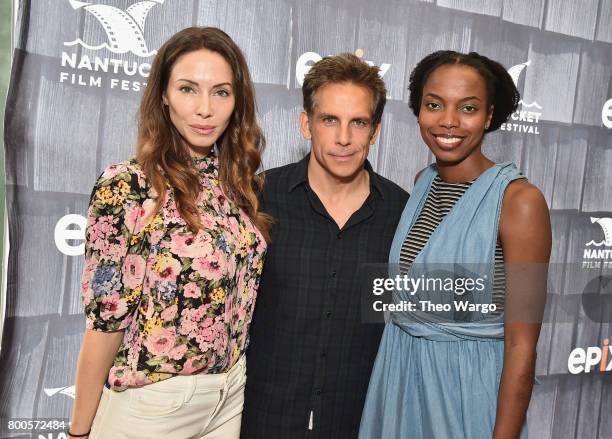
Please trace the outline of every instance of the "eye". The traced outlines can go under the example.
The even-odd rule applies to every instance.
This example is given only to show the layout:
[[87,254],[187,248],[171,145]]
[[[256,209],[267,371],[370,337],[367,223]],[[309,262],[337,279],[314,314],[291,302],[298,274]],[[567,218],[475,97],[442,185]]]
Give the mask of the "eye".
[[468,105],[470,104],[466,105],[461,108],[462,110],[463,111],[467,113],[472,113],[477,111],[479,109],[473,105]]
[[190,93],[194,92],[194,91],[193,87],[186,85],[184,85],[179,88],[179,90],[183,93]]
[[336,119],[332,117],[324,117],[322,120],[324,124],[329,125],[331,125],[335,123],[336,121]]
[[369,123],[367,121],[360,119],[356,119],[358,120],[354,120],[353,123],[354,125],[360,128],[364,128],[369,127]]
[[441,105],[439,103],[435,102],[429,102],[425,104],[425,107],[430,110],[436,110],[441,109]]
[[231,93],[227,90],[225,89],[220,89],[213,93],[217,96],[223,97],[227,97],[230,96]]

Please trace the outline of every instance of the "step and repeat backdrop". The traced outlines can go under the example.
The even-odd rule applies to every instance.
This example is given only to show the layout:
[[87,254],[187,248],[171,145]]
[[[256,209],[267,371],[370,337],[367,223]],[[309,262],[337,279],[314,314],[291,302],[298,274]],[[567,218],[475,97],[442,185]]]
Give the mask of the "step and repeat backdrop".
[[410,191],[415,173],[432,161],[407,104],[409,73],[419,59],[435,50],[477,51],[505,64],[523,95],[518,110],[501,130],[485,138],[485,151],[494,161],[514,161],[545,195],[551,210],[554,240],[547,312],[538,348],[537,378],[527,421],[533,438],[612,438],[612,350],[609,346],[612,310],[605,300],[585,311],[584,298],[610,297],[612,265],[612,6],[611,0],[318,0],[97,0],[90,2],[71,0],[17,1],[16,43],[5,121],[7,197],[11,247],[9,256],[6,317],[0,359],[0,417],[68,418],[74,395],[74,370],[85,324],[79,292],[86,208],[93,183],[105,165],[123,160],[134,154],[135,115],[156,49],[177,30],[194,25],[220,27],[233,37],[245,52],[256,86],[260,122],[269,142],[263,159],[267,169],[298,160],[306,154],[309,146],[298,132],[302,80],[312,63],[329,54],[351,52],[380,67],[389,92],[380,141],[371,149],[370,160],[376,170]]

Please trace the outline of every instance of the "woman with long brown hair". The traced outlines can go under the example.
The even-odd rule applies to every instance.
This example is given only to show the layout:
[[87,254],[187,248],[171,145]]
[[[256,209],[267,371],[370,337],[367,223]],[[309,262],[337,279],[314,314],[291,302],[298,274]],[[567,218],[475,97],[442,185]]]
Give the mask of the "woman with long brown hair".
[[260,165],[264,138],[256,122],[254,90],[243,54],[230,37],[219,29],[190,27],[174,35],[157,52],[139,110],[137,157],[106,168],[94,186],[88,212],[85,267],[81,284],[86,316],[86,330],[77,366],[76,393],[69,437],[114,438],[118,437],[239,438],[245,376],[244,352],[268,236],[269,218],[259,211],[257,195],[263,184],[255,174]]

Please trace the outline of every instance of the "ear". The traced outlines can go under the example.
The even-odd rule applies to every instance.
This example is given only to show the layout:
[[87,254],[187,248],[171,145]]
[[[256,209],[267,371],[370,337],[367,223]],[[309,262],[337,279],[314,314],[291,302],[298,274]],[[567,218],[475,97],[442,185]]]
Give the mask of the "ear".
[[370,146],[371,145],[374,145],[377,141],[378,137],[380,133],[381,127],[381,122],[379,122],[376,127],[369,141]]
[[303,136],[306,140],[311,140],[312,136],[310,128],[310,123],[308,114],[304,111],[303,110],[300,114],[299,118],[300,130]]
[[491,122],[494,110],[494,106],[492,104],[489,108],[487,116],[485,123],[485,130],[489,129]]
[[168,102],[167,95],[166,97],[165,92],[162,96],[162,101],[163,105],[167,106],[169,105]]

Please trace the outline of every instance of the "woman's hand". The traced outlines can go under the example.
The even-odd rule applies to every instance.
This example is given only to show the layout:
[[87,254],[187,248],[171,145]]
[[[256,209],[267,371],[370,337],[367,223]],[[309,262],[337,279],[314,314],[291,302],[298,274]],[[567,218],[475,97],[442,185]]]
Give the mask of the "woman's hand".
[[91,330],[86,330],[78,359],[75,386],[75,399],[70,427],[70,431],[75,434],[82,434],[90,431],[98,406],[103,387],[124,335],[124,331],[108,332],[103,332]]

